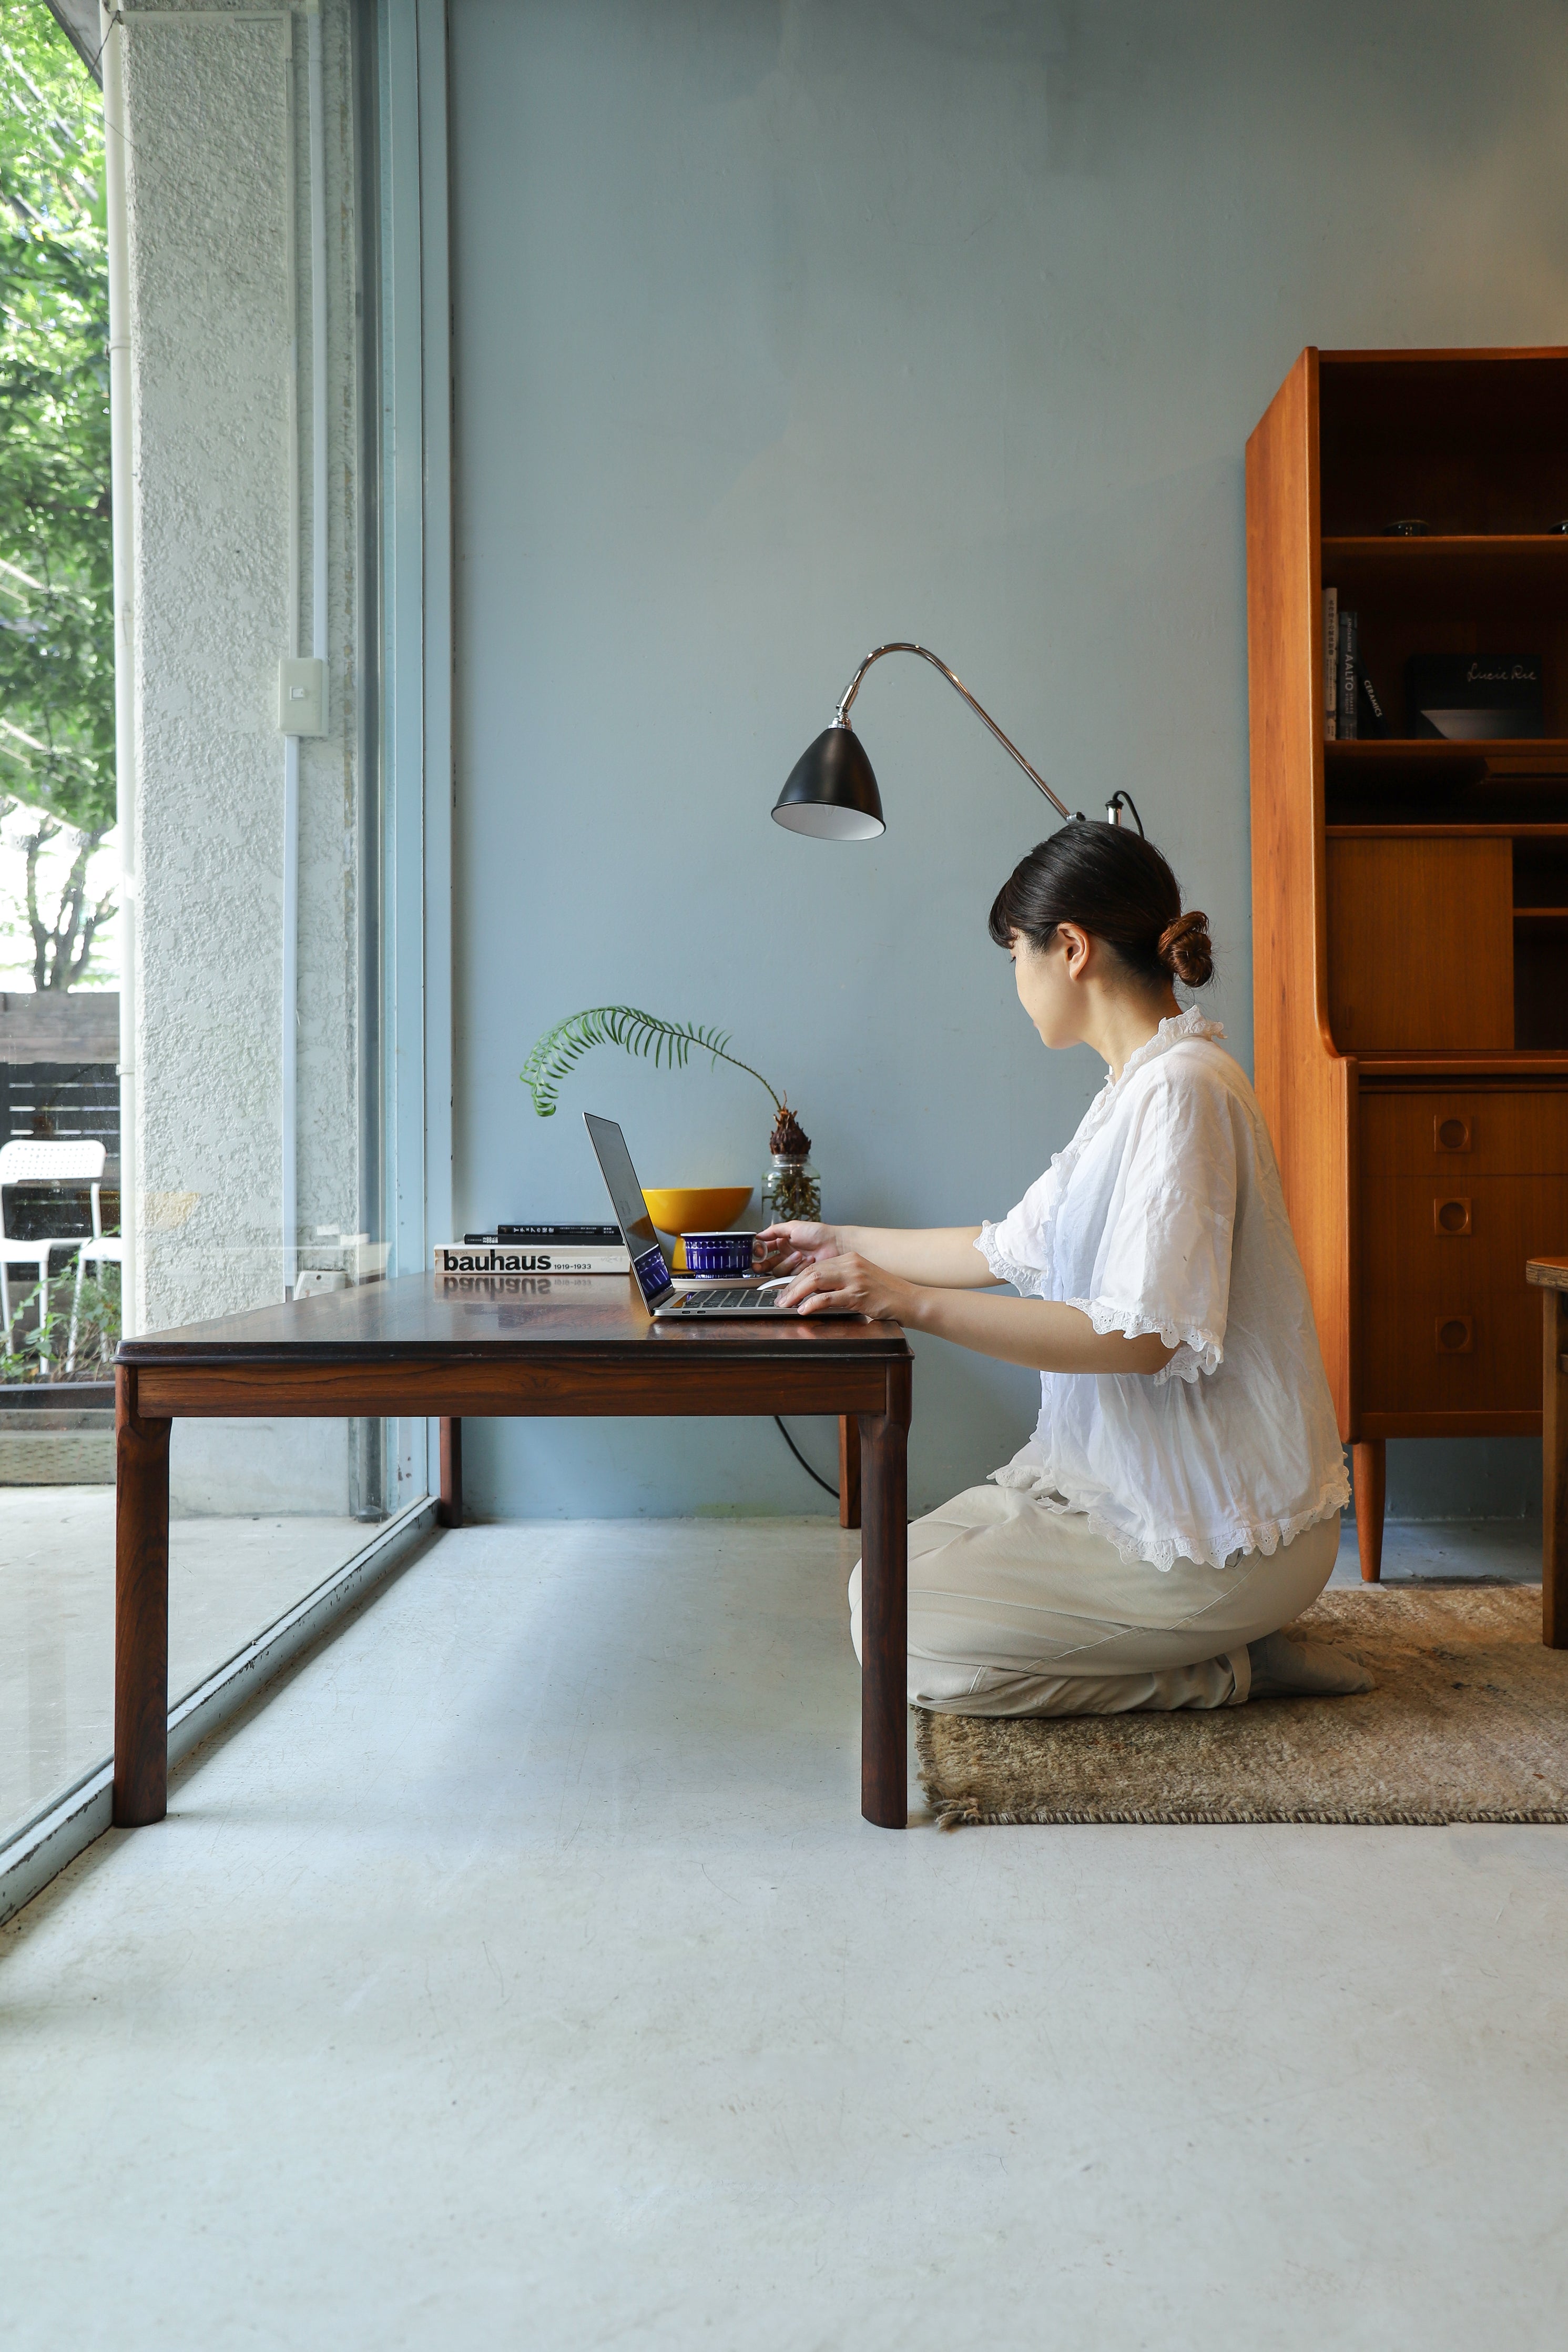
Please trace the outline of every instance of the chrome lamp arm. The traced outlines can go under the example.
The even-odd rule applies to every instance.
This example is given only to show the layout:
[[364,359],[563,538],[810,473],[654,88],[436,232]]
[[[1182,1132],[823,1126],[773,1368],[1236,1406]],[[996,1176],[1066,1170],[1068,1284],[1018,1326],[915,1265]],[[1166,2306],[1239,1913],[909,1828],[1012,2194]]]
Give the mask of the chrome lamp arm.
[[1071,818],[1074,813],[1060,799],[949,667],[930,650],[914,643],[896,642],[878,646],[862,659],[838,706],[835,724],[849,727],[849,713],[866,673],[873,664],[888,654],[904,653],[919,656],[937,669],[956,689],[997,740],[1063,818]]

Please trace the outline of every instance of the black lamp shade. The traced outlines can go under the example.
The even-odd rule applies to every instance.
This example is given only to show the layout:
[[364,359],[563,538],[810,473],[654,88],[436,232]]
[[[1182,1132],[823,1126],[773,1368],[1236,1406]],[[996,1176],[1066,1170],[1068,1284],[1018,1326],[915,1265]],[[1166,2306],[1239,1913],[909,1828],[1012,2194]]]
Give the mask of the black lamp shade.
[[867,840],[880,835],[885,829],[879,792],[872,765],[858,738],[848,725],[833,724],[825,730],[795,764],[771,812],[775,823],[799,833],[830,840]]

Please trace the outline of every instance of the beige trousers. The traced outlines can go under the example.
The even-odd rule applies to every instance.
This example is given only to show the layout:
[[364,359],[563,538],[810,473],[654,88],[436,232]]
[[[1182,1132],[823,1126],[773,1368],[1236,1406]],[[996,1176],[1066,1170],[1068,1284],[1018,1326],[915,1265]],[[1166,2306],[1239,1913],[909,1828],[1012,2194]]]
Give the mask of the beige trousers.
[[[1023,1493],[988,1484],[966,1490],[908,1528],[908,1694],[911,1703],[942,1711],[985,1716],[1060,1716],[1211,1707],[1244,1703],[1251,1689],[1247,1644],[1277,1630],[1315,1601],[1332,1573],[1340,1540],[1338,1514],[1308,1528],[1271,1556],[1236,1553],[1219,1569],[1179,1558],[1167,1574],[1143,1561],[1125,1562],[1081,1513],[1052,1513]],[[852,1640],[861,1654],[861,1567],[857,1563],[849,1585]]]

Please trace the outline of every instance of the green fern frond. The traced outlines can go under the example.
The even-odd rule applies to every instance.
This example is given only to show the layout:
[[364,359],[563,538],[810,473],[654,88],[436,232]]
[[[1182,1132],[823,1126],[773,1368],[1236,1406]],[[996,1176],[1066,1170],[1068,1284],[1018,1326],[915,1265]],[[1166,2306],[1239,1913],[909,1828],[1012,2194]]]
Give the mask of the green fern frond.
[[715,1064],[721,1059],[757,1079],[779,1111],[783,1102],[759,1073],[727,1051],[731,1033],[693,1024],[670,1022],[628,1005],[591,1007],[558,1024],[537,1041],[518,1076],[530,1093],[536,1113],[543,1118],[555,1115],[559,1088],[584,1055],[599,1045],[613,1045],[641,1057],[652,1059],[655,1066],[685,1067],[692,1049],[707,1052]]

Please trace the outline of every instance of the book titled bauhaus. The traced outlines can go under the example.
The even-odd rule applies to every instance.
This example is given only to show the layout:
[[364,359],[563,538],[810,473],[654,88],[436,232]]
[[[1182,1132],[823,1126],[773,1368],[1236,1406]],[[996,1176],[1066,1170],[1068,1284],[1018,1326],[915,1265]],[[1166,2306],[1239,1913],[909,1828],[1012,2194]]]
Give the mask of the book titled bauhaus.
[[438,1244],[434,1250],[434,1270],[436,1276],[513,1276],[544,1274],[623,1275],[630,1271],[630,1255],[623,1244],[586,1246],[572,1244],[554,1246],[502,1243]]

